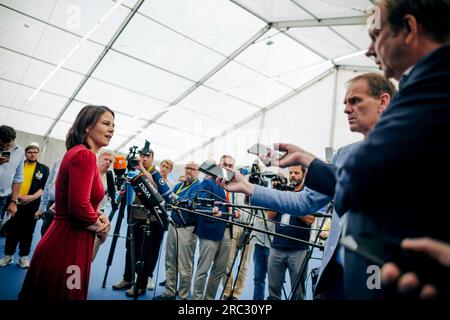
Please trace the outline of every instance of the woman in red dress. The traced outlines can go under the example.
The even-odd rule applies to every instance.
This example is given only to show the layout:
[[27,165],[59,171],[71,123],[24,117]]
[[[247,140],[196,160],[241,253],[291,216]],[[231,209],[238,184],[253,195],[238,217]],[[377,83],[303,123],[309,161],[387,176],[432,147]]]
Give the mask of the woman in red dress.
[[114,131],[114,113],[109,108],[102,106],[86,106],[81,110],[67,135],[66,144],[67,151],[62,161],[56,182],[55,205],[56,212],[54,220],[35,250],[19,296],[20,300],[83,300],[87,299],[90,272],[94,242],[96,235],[104,241],[110,229],[110,221],[97,208],[104,196],[104,190],[96,164],[96,152],[102,147],[108,145]]

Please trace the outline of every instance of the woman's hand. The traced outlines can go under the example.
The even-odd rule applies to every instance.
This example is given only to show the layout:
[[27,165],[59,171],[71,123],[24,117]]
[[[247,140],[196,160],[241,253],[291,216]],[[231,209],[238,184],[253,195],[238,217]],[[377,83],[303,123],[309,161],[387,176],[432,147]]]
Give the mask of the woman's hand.
[[98,220],[101,224],[101,225],[97,230],[97,234],[101,236],[103,238],[104,236],[102,243],[105,241],[108,234],[110,230],[110,222],[107,216],[102,213],[98,215]]

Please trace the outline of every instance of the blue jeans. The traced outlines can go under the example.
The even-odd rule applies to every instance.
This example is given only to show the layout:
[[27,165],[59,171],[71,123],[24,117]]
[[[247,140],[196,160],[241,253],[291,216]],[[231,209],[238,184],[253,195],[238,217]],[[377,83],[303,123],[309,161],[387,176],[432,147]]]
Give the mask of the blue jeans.
[[265,291],[266,283],[266,276],[268,272],[268,263],[270,248],[255,243],[254,250],[253,258],[254,264],[254,285],[253,300],[264,300]]

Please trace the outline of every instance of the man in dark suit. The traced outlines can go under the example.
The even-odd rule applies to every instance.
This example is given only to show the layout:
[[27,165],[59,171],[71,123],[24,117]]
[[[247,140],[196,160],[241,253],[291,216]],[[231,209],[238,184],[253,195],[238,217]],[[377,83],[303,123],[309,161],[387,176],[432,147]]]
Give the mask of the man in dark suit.
[[[450,222],[449,215],[442,211],[442,201],[447,195],[447,191],[438,187],[439,181],[448,181],[450,174],[443,161],[450,152],[448,137],[450,133],[450,92],[447,87],[450,79],[450,0],[408,0],[400,1],[380,0],[381,28],[374,27],[370,31],[372,42],[367,55],[372,56],[388,78],[400,80],[399,91],[371,134],[334,177],[334,169],[317,160],[307,159],[311,178],[314,172],[323,172],[313,184],[306,182],[307,186],[326,194],[332,194],[337,179],[335,203],[336,210],[341,214],[349,211],[346,234],[356,236],[364,234],[387,237],[399,241],[406,237],[432,237],[449,242],[449,235],[446,225]],[[346,249],[345,256],[345,285],[347,298],[364,299],[393,297],[397,293],[390,287],[382,287],[370,282],[373,263]],[[449,296],[448,272],[441,275],[440,296]],[[426,172],[420,179],[421,188],[417,188],[417,168],[425,168]],[[384,250],[383,260],[396,259],[393,252]],[[292,150],[289,157],[294,157],[296,150]]]
[[[392,77],[400,81],[399,91],[368,138],[338,172],[335,203],[337,211],[341,213],[349,211],[347,233],[355,236],[365,233],[399,239],[407,237],[432,237],[449,243],[450,237],[447,227],[450,222],[450,215],[443,210],[443,201],[448,195],[448,188],[438,188],[439,184],[450,180],[450,171],[445,161],[450,153],[450,95],[449,85],[450,79],[450,0],[408,0],[400,1],[384,0],[379,2],[381,17],[381,29],[374,28],[369,32],[373,41],[368,54],[374,57],[387,77]],[[368,268],[373,263],[347,250],[345,256],[346,276],[346,291],[349,298],[368,298],[389,296],[388,290],[370,290],[367,281],[369,277]],[[420,175],[420,188],[418,185],[417,168],[423,168],[426,172]],[[384,259],[390,259],[390,252],[384,250]],[[446,292],[440,292],[444,295],[448,295],[448,286]]]
[[6,227],[5,256],[2,260],[2,266],[13,262],[12,257],[19,243],[19,259],[16,263],[22,268],[29,268],[29,263],[28,256],[30,252],[32,241],[32,236],[35,228],[36,222],[34,218],[34,213],[38,210],[42,193],[49,174],[49,168],[43,164],[37,161],[39,156],[39,146],[33,142],[25,148],[24,179],[17,200],[17,211],[13,217],[8,221]]

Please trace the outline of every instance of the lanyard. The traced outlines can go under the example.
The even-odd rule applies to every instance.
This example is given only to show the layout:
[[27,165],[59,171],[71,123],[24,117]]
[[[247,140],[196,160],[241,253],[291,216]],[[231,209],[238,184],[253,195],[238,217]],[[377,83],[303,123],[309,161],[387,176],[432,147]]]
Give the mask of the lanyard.
[[198,180],[196,179],[189,184],[185,186],[185,182],[183,182],[183,183],[178,189],[175,193],[177,195],[186,190],[190,188],[194,183],[195,182]]

